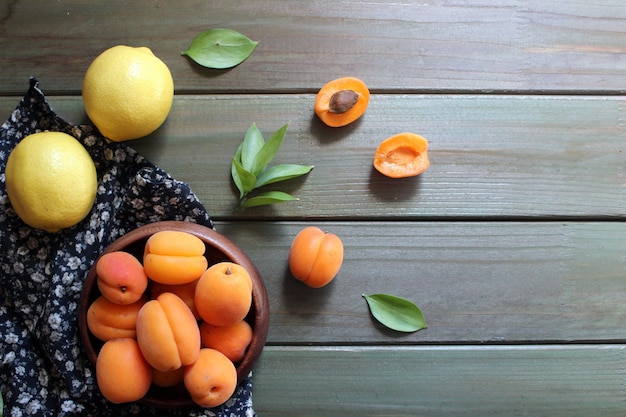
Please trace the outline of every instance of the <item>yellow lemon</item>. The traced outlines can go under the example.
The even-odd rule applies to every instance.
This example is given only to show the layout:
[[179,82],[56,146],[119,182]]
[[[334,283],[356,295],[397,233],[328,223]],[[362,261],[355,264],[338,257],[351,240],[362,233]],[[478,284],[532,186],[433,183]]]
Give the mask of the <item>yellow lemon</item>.
[[167,118],[173,102],[174,88],[173,78],[166,64],[153,54],[149,48],[118,45],[104,51],[90,64],[83,81],[82,96],[86,113],[93,123],[105,137],[117,142],[140,138],[146,136],[159,128]]
[[7,161],[5,174],[6,188],[10,203],[17,214],[24,222],[32,227],[52,232],[75,225],[87,216],[94,203],[98,185],[95,164],[86,149],[73,136],[60,132],[42,132],[30,135],[21,140],[10,154]]

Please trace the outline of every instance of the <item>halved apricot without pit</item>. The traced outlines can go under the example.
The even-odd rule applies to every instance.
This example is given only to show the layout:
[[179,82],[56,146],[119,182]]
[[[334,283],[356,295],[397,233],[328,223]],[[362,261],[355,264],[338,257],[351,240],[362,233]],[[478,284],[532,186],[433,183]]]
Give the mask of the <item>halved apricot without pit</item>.
[[329,82],[323,86],[317,94],[314,106],[315,113],[325,124],[331,127],[341,127],[352,123],[364,114],[369,103],[370,93],[367,87],[363,81],[354,77],[344,77]]
[[430,164],[427,152],[428,146],[428,141],[421,136],[413,133],[401,133],[386,139],[380,143],[375,153],[373,165],[381,174],[393,178],[402,178],[414,176],[421,174],[429,168]]

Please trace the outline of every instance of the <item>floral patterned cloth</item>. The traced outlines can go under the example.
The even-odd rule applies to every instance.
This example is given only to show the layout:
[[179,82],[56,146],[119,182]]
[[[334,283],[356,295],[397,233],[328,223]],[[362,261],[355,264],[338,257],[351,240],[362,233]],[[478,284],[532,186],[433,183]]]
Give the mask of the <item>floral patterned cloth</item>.
[[[213,409],[196,408],[171,411],[149,407],[140,403],[114,405],[103,398],[96,385],[94,367],[88,360],[79,340],[77,325],[77,307],[84,279],[97,256],[119,236],[144,224],[164,220],[178,220],[199,223],[213,228],[210,216],[187,184],[178,181],[124,144],[107,141],[95,128],[85,125],[72,125],[56,115],[47,102],[35,79],[31,79],[28,92],[0,130],[0,391],[4,399],[4,417],[38,416],[254,416],[251,397],[251,375],[242,383],[233,397],[221,407]],[[79,224],[54,234],[31,228],[24,224],[12,209],[6,193],[5,172],[7,158],[14,146],[24,137],[32,133],[47,130],[65,132],[77,138],[86,148],[95,162],[99,180],[96,201],[90,214]]]

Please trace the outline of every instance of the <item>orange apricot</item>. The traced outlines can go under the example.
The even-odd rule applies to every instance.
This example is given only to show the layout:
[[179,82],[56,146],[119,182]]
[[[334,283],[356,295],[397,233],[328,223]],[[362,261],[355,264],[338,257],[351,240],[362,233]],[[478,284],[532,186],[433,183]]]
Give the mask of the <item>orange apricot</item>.
[[200,317],[195,306],[194,296],[196,287],[198,280],[196,280],[183,284],[173,285],[163,284],[150,280],[149,285],[149,289],[152,300],[156,298],[161,294],[165,292],[170,292],[175,294],[181,298],[185,302],[192,312],[197,320],[201,318]]
[[147,241],[144,251],[143,266],[148,277],[156,282],[173,285],[184,284],[198,279],[208,266],[208,262],[204,254],[206,248],[201,239],[189,233],[180,231],[160,231],[151,236]]
[[156,369],[164,372],[173,370],[192,363],[197,359],[201,343],[198,324],[190,309],[179,297],[172,293],[163,293],[156,298],[145,303],[138,313],[136,326],[137,340],[142,353],[150,365]]
[[185,367],[181,367],[175,370],[167,371],[160,371],[154,368],[152,370],[152,383],[157,386],[162,387],[171,387],[183,382],[184,371]]
[[205,322],[200,323],[200,330],[202,346],[215,349],[221,352],[235,363],[240,362],[243,358],[252,339],[253,333],[252,327],[247,322],[243,320],[235,324],[228,326],[215,326]]
[[309,287],[318,288],[325,286],[333,280],[342,266],[344,250],[342,242],[339,237],[334,234],[325,232],[318,227],[310,226],[301,230],[296,236],[293,241],[289,252],[288,263],[293,276],[304,283]]
[[428,141],[421,136],[413,133],[401,133],[386,139],[380,143],[376,150],[373,165],[379,172],[386,176],[393,178],[402,178],[414,176],[421,174],[429,168],[430,164],[427,152],[428,146]]
[[195,304],[201,318],[208,323],[219,326],[225,326],[232,325],[243,320],[249,311],[252,303],[252,282],[249,273],[241,266],[232,262],[225,261],[213,265],[204,272],[197,283],[195,294]]
[[121,304],[113,303],[105,297],[101,295],[89,306],[87,313],[87,322],[88,328],[93,335],[100,340],[105,341],[116,338],[136,338],[136,323],[139,310],[148,299],[144,296],[132,304]]
[[369,90],[363,81],[354,77],[344,77],[329,82],[320,89],[316,97],[314,105],[314,110],[318,117],[327,125],[331,127],[341,127],[350,124],[362,116],[365,112],[369,102],[370,94]]
[[103,396],[111,402],[117,404],[136,401],[144,397],[150,388],[152,377],[152,371],[150,366],[143,357],[136,340],[131,338],[117,338],[105,342],[98,354],[96,362],[96,378],[97,384]]
[[237,372],[233,362],[220,352],[216,350],[208,348],[202,348],[196,362],[184,369],[184,384],[192,399],[195,403],[203,407],[216,407],[226,402],[234,394],[237,384]]
[[130,304],[135,302],[141,298],[146,289],[148,284],[148,280],[141,262],[134,256],[128,252],[120,251],[114,251],[103,255],[96,261],[97,286],[103,296],[115,303],[122,304]]

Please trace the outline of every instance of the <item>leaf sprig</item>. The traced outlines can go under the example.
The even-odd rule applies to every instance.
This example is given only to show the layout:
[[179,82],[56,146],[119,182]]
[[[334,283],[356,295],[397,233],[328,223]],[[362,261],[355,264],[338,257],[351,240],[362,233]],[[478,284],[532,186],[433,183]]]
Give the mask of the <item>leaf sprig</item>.
[[266,141],[254,122],[246,133],[243,141],[238,148],[233,158],[231,166],[231,175],[235,184],[239,191],[239,199],[236,210],[240,211],[252,207],[297,200],[297,198],[287,193],[279,191],[268,191],[259,193],[250,197],[250,193],[264,186],[288,180],[307,174],[313,169],[313,165],[285,164],[280,164],[268,166],[278,152],[287,132],[288,124],[284,125],[278,130]]

